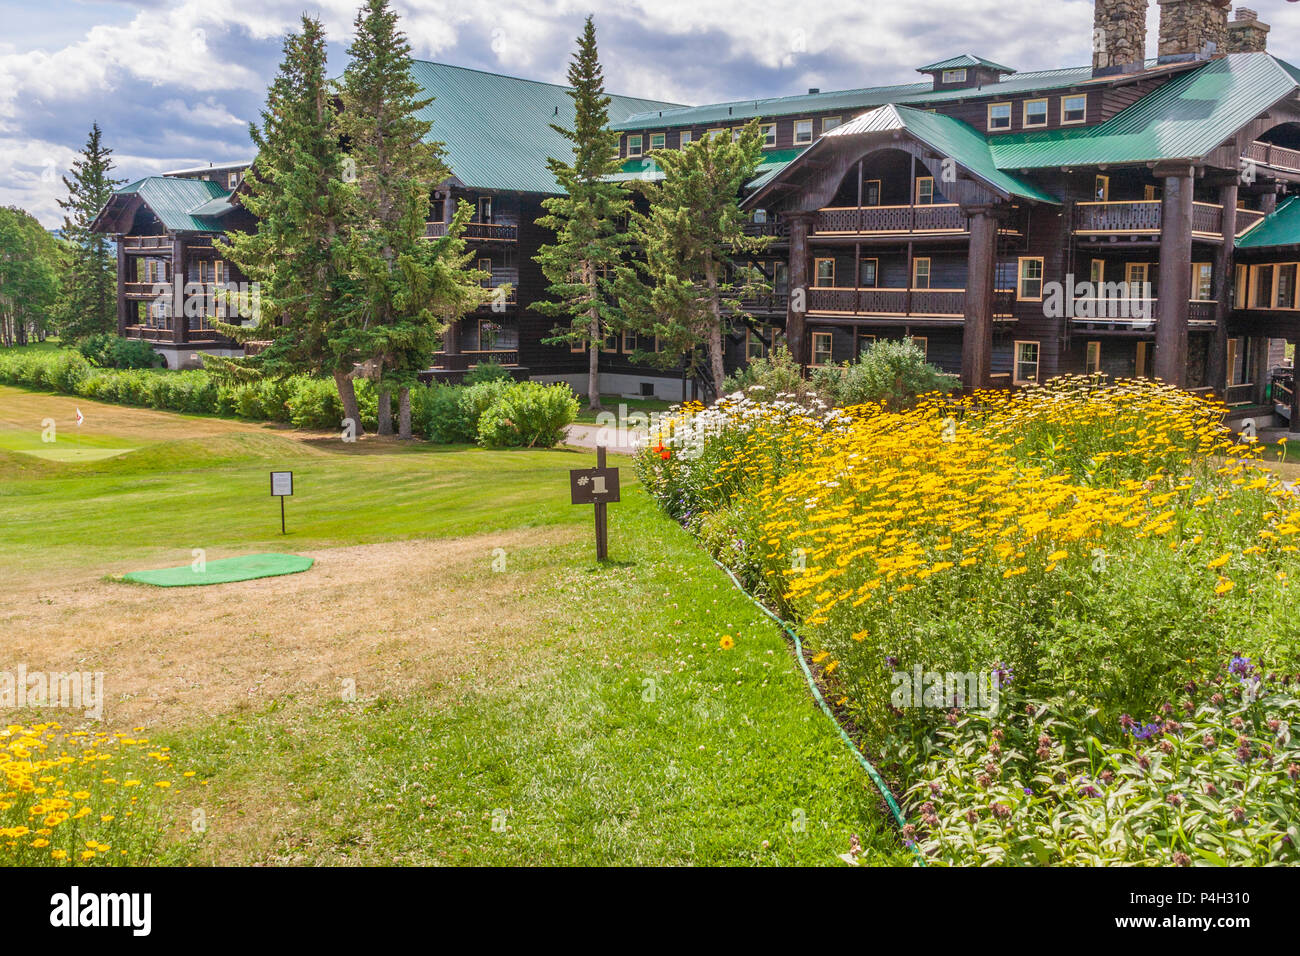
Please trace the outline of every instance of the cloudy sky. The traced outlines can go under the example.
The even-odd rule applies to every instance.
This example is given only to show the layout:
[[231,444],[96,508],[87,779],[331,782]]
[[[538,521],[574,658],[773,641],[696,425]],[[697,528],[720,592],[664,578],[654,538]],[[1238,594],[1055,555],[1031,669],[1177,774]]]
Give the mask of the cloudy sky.
[[[961,52],[971,52],[1026,71],[1090,62],[1091,0],[582,0],[394,0],[417,57],[562,83],[568,56],[585,13],[594,12],[610,91],[694,104],[722,100],[915,81],[914,67]],[[249,159],[248,122],[254,119],[279,59],[281,38],[304,11],[323,20],[331,41],[331,71],[343,70],[355,0],[0,0],[0,205],[21,205],[51,227],[59,225],[60,176],[82,144],[92,120],[100,122],[123,177],[130,179],[188,165]],[[1280,0],[1256,0],[1250,4],[1272,28],[1270,50],[1300,61],[1300,6]],[[1154,53],[1157,6],[1152,2],[1148,52]]]

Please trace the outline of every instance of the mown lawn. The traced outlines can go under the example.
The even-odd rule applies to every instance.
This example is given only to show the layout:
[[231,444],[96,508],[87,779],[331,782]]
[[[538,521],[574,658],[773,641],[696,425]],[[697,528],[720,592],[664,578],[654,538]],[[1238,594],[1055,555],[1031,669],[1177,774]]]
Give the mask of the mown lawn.
[[[661,515],[623,468],[623,502],[611,508],[611,563],[596,565],[590,538],[591,510],[568,505],[567,469],[590,464],[590,453],[570,451],[489,452],[477,449],[311,439],[270,427],[126,409],[0,386],[0,566],[7,568],[11,594],[0,598],[0,631],[18,636],[30,607],[20,595],[85,589],[110,613],[158,633],[160,643],[137,655],[120,636],[90,649],[104,664],[108,694],[104,730],[143,725],[153,742],[172,746],[176,768],[198,771],[172,791],[178,836],[161,859],[168,863],[834,864],[856,832],[874,863],[908,863],[873,789],[812,700],[785,641],[678,527]],[[180,662],[167,660],[168,623],[155,592],[103,580],[128,569],[186,564],[195,548],[212,557],[271,550],[331,552],[365,544],[378,550],[426,538],[468,544],[434,576],[449,596],[409,625],[402,645],[375,643],[375,674],[398,671],[424,634],[453,644],[464,629],[465,652],[442,677],[405,683],[358,672],[354,700],[337,692],[348,671],[308,672],[291,690],[205,713],[170,704],[166,693],[139,719],[138,701],[113,698],[114,666],[169,679]],[[319,602],[308,617],[284,616],[273,603],[286,595],[251,583],[226,587],[232,610],[215,634],[239,628],[276,647],[329,648],[331,629],[365,632],[367,614]],[[86,415],[83,437],[136,448],[113,458],[76,463],[33,457],[26,449],[48,415],[63,429],[77,403]],[[422,586],[422,578],[390,568],[359,584],[381,639]],[[272,469],[296,472],[285,539],[266,474]],[[501,592],[499,634],[487,642],[482,596],[489,584]],[[497,574],[492,569],[494,534],[526,534]],[[185,839],[195,808],[207,821],[203,836]],[[165,598],[183,616],[188,592],[172,589]],[[190,683],[221,681],[219,668]],[[203,637],[203,619],[184,625]]]

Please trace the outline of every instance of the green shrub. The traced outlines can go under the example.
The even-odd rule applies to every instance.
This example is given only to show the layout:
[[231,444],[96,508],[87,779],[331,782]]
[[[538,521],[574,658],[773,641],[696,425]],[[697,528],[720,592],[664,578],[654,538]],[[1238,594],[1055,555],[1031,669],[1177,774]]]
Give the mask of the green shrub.
[[147,369],[159,367],[163,364],[162,359],[147,342],[137,339],[130,339],[108,333],[101,333],[90,336],[78,343],[77,348],[86,359],[96,366],[102,368],[133,369]]
[[483,413],[478,422],[478,442],[487,447],[552,447],[562,440],[565,428],[576,419],[579,406],[570,387],[564,383],[550,385],[534,382],[518,382],[508,387]]
[[936,392],[950,392],[959,385],[958,379],[927,363],[924,352],[910,339],[876,341],[856,362],[815,370],[812,376],[813,386],[835,405],[842,407],[877,402],[894,411],[913,405],[920,395]]
[[477,422],[473,432],[468,431],[466,419],[461,410],[461,398],[464,391],[461,387],[438,383],[412,390],[412,409],[413,429],[430,441],[443,444],[472,442],[476,437]]
[[463,379],[463,384],[470,385],[493,381],[505,381],[511,379],[511,374],[505,366],[499,363],[490,361],[478,364],[467,372]]
[[806,397],[811,391],[809,384],[803,378],[801,369],[786,346],[780,345],[771,352],[770,356],[753,359],[744,367],[725,380],[724,389],[727,393],[743,391],[755,401],[773,401],[779,396],[789,396]]
[[303,376],[285,380],[291,393],[286,401],[289,420],[295,427],[318,430],[332,430],[340,427],[344,411],[333,379],[314,379]]

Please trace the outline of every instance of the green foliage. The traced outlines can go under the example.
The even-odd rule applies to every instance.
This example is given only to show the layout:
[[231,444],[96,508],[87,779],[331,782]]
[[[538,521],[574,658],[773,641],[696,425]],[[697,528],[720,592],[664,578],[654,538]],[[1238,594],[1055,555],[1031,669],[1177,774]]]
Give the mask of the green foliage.
[[877,403],[894,410],[914,405],[920,395],[936,392],[950,392],[959,386],[959,380],[926,362],[924,351],[909,338],[877,340],[856,362],[815,370],[812,375],[812,385],[835,405],[843,407],[867,403]]
[[503,381],[512,378],[509,370],[503,365],[497,362],[488,361],[477,364],[464,375],[463,382],[466,386],[490,381]]
[[288,381],[293,383],[290,392],[282,402],[287,414],[283,420],[290,421],[295,427],[318,430],[330,430],[338,428],[343,417],[343,408],[334,384],[331,380],[302,378]]
[[0,207],[0,345],[25,345],[33,334],[39,337],[49,330],[49,320],[58,303],[62,270],[59,243],[35,219],[23,210],[11,207]]
[[913,822],[905,833],[931,862],[949,865],[1294,865],[1300,862],[1300,818],[1296,811],[1300,772],[1300,742],[1292,739],[1291,730],[1300,720],[1299,684],[1258,674],[1252,662],[1240,658],[1206,685],[1187,684],[1179,701],[1167,703],[1146,723],[1127,717],[1104,719],[1074,696],[1029,701],[1006,693],[996,716],[952,712],[919,781],[907,791],[905,805]]
[[511,385],[487,407],[477,423],[478,442],[487,447],[552,447],[562,440],[565,428],[575,420],[578,410],[578,403],[567,383],[548,385],[536,382],[518,382]]
[[112,150],[103,145],[101,129],[94,122],[80,156],[74,161],[70,176],[61,177],[68,197],[57,202],[65,212],[62,273],[65,293],[59,315],[60,334],[66,340],[73,340],[91,334],[110,331],[116,327],[117,258],[108,235],[90,230],[92,223],[110,199],[115,189],[126,180],[112,178]]
[[778,345],[769,356],[753,359],[727,379],[723,391],[728,394],[743,390],[753,401],[772,401],[781,395],[804,397],[809,393],[809,385],[803,378],[801,368],[785,345]]
[[163,363],[161,358],[146,341],[138,339],[128,339],[112,333],[97,333],[81,340],[77,345],[77,349],[94,365],[101,368],[132,369],[146,369],[160,367]]

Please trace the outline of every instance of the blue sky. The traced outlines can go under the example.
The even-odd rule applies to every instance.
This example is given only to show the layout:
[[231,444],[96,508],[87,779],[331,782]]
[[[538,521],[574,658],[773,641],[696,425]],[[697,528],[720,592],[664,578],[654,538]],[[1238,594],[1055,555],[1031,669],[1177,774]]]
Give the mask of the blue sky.
[[[715,0],[537,0],[394,0],[417,57],[561,83],[584,14],[594,12],[610,91],[691,103],[914,81],[916,66],[966,51],[1024,70],[1086,64],[1089,57],[1093,0],[752,0],[740,4]],[[331,41],[331,70],[342,71],[356,0],[43,0],[35,3],[0,0],[0,204],[25,207],[50,227],[59,225],[60,178],[95,119],[101,124],[123,177],[132,179],[178,167],[249,158],[248,124],[256,116],[279,59],[281,38],[303,11],[322,18]],[[1249,3],[1272,28],[1270,50],[1300,62],[1300,5],[1278,0],[1257,0]],[[1152,0],[1148,51],[1154,53],[1158,8]]]

